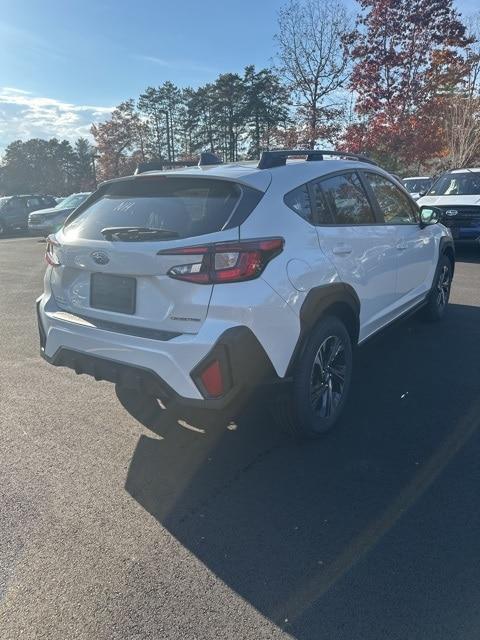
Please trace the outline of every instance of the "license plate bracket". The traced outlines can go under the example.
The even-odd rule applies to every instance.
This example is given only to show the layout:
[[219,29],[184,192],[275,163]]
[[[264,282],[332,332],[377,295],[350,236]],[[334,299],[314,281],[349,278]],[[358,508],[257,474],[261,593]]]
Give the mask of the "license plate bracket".
[[90,306],[93,308],[131,315],[135,313],[136,305],[136,279],[131,277],[99,273],[92,273],[90,283]]

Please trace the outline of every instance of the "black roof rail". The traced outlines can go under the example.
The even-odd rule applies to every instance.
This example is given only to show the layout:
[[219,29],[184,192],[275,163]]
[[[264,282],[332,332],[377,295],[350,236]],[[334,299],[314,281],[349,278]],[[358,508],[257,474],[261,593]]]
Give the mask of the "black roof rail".
[[346,152],[331,150],[292,149],[285,150],[263,151],[258,165],[258,169],[268,169],[285,165],[288,158],[294,156],[306,156],[306,161],[320,161],[324,159],[324,156],[330,156],[348,159],[353,159],[359,161],[364,162],[378,166],[376,162],[363,155]]
[[473,173],[475,173],[472,169],[471,167],[452,167],[454,168],[447,169],[442,173],[447,173],[455,171],[463,171]]
[[201,152],[199,158],[198,165],[199,167],[213,165],[223,164],[223,161],[218,156],[211,152]]

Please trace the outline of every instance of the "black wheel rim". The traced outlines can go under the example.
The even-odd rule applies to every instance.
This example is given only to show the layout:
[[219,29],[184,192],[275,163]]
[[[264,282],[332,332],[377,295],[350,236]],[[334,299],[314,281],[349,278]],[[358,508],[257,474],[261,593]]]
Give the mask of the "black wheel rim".
[[445,307],[448,301],[450,288],[450,271],[447,265],[444,265],[442,268],[438,278],[437,285],[437,304],[439,308]]
[[312,368],[310,380],[310,397],[312,409],[317,416],[324,418],[329,418],[334,414],[343,396],[347,371],[344,345],[340,337],[334,335],[326,338],[319,347]]

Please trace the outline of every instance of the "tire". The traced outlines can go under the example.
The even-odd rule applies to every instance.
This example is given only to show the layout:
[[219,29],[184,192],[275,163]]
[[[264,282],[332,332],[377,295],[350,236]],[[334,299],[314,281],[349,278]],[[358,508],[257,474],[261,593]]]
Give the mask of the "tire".
[[323,319],[315,326],[295,367],[291,393],[280,398],[276,408],[277,412],[277,419],[297,437],[304,439],[318,438],[332,429],[342,412],[347,398],[351,380],[353,361],[351,338],[343,322],[336,317],[330,316]]
[[429,321],[439,321],[444,317],[448,304],[452,279],[452,263],[446,255],[442,255],[440,259],[434,282],[429,297],[426,309],[426,316]]

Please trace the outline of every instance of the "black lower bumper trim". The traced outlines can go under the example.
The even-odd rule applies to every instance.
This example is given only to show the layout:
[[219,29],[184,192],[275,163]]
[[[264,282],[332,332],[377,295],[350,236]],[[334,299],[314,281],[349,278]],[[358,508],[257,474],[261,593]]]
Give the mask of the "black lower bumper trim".
[[182,333],[142,327],[138,327],[133,325],[126,325],[119,323],[97,319],[86,315],[74,314],[70,312],[60,310],[51,314],[52,318],[62,321],[80,325],[86,325],[94,329],[102,330],[155,340],[162,341],[167,341],[172,339],[181,335]]
[[60,348],[51,358],[42,353],[43,358],[55,366],[66,367],[72,369],[78,374],[85,374],[94,377],[97,381],[104,380],[143,392],[162,399],[169,399],[176,395],[172,389],[152,371],[137,366],[133,366],[65,348]]
[[232,392],[239,394],[239,389],[249,390],[258,385],[263,379],[275,377],[275,373],[271,362],[263,348],[251,330],[243,325],[226,330],[220,337],[210,351],[191,372],[191,376],[203,396],[208,400],[208,393],[201,382],[200,374],[212,361],[217,360],[220,364],[225,386],[228,390],[225,397]]
[[74,370],[78,374],[87,374],[98,380],[106,380],[127,388],[131,388],[166,401],[175,401],[182,405],[193,407],[209,409],[228,410],[232,415],[238,411],[255,388],[265,380],[275,378],[275,373],[269,358],[252,332],[246,327],[236,327],[226,331],[219,339],[210,352],[194,370],[194,372],[206,361],[210,359],[221,349],[226,351],[232,376],[232,383],[228,392],[220,398],[190,399],[179,395],[159,376],[152,370],[119,362],[66,348],[60,348],[53,357],[48,357],[42,349],[42,357],[52,365],[67,367]]

